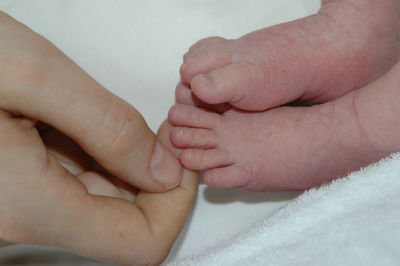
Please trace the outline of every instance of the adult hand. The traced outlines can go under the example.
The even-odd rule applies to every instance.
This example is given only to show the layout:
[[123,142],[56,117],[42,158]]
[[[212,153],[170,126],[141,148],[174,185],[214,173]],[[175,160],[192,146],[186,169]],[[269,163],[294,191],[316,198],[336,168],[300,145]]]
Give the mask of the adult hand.
[[[182,169],[174,156],[152,133],[139,113],[128,104],[103,88],[49,42],[5,14],[0,12],[0,200],[0,238],[7,242],[48,245],[66,248],[95,259],[121,264],[156,264],[161,262],[167,254],[185,220],[193,199],[197,180],[194,174]],[[78,167],[78,173],[74,176],[61,165],[59,157],[60,152]],[[60,148],[55,141],[57,134],[67,140],[66,145]],[[132,186],[142,190],[134,198]],[[161,192],[171,190],[165,193],[153,194],[144,191]]]

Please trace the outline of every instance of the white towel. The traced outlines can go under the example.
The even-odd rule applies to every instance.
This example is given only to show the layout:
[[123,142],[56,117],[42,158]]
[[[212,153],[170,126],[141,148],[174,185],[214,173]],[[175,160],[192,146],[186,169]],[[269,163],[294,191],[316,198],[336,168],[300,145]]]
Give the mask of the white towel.
[[191,257],[168,264],[171,265],[299,265],[400,265],[400,154],[396,154],[387,159],[320,188],[309,190],[272,215],[266,217],[256,224],[249,230],[241,233],[227,241],[205,250],[196,256]]

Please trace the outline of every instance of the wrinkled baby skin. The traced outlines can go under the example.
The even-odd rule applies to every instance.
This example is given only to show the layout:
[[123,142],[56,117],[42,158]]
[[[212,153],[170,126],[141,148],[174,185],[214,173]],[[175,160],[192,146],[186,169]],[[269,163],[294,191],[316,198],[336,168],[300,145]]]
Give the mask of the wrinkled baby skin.
[[181,71],[182,84],[176,88],[178,101],[187,104],[193,104],[192,101],[182,102],[185,87],[190,88],[197,99],[206,104],[222,104],[227,103],[243,110],[264,110],[296,100],[321,103],[329,101],[368,84],[390,69],[399,58],[400,46],[400,1],[396,0],[381,1],[369,0],[324,0],[322,7],[318,13],[298,20],[270,27],[250,33],[238,39],[229,40],[218,37],[213,37],[202,40],[193,45],[185,55]]
[[[252,191],[285,190],[299,190],[322,184],[339,177],[377,160],[399,148],[396,136],[399,132],[396,114],[400,113],[394,99],[399,97],[397,90],[400,74],[397,62],[399,54],[400,1],[345,0],[341,1],[324,1],[319,13],[302,19],[256,31],[236,40],[228,40],[214,37],[197,42],[185,56],[181,71],[182,81],[176,88],[177,104],[170,109],[169,121],[175,126],[171,133],[171,139],[174,145],[184,150],[179,157],[184,166],[195,170],[205,170],[204,181],[211,186],[222,187],[237,187]],[[307,107],[280,106],[296,100],[321,104]]]

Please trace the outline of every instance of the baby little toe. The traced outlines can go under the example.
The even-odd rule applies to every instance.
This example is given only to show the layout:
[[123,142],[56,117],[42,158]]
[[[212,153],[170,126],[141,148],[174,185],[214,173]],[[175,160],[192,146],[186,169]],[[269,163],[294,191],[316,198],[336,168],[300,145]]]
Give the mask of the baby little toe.
[[250,180],[250,175],[246,169],[239,165],[231,165],[226,167],[218,168],[206,171],[203,178],[205,183],[210,186],[224,188],[238,188],[246,186]]

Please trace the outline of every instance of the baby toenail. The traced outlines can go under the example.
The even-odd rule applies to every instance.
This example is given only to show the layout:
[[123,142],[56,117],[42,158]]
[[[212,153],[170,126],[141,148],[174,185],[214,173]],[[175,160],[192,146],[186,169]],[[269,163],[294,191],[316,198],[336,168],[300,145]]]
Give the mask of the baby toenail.
[[157,140],[155,147],[152,158],[151,165],[151,171],[153,176],[156,180],[164,185],[169,188],[174,188],[180,183],[181,179],[181,168],[180,164],[175,156],[161,143]]
[[202,74],[200,75],[199,76],[207,86],[210,86],[210,81],[208,77],[206,75]]
[[184,91],[187,95],[191,95],[192,93],[191,89],[187,87],[186,88],[185,86]]

